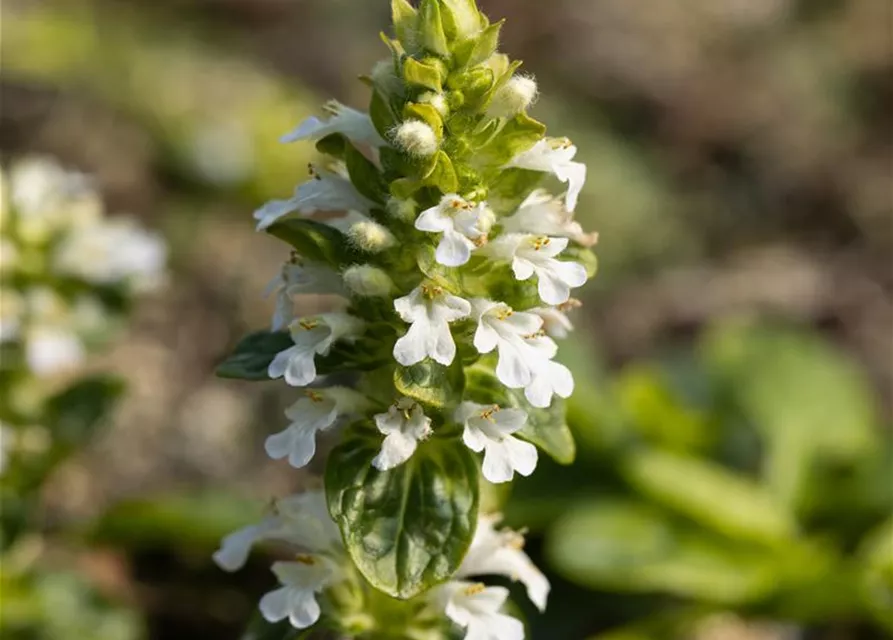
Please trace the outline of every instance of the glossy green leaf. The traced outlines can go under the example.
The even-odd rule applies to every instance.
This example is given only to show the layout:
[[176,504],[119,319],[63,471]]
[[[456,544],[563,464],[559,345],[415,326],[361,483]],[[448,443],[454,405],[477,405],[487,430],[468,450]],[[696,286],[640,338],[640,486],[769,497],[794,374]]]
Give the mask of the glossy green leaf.
[[410,598],[450,578],[458,568],[468,549],[476,527],[479,498],[479,475],[477,463],[469,450],[458,441],[432,438],[422,443],[407,462],[389,471],[378,471],[370,464],[381,447],[381,437],[376,433],[353,434],[332,451],[327,463],[325,484],[330,513],[339,527],[347,549],[358,569],[374,587],[393,597],[404,599]]
[[250,334],[241,339],[233,351],[216,369],[216,375],[223,378],[251,380],[268,380],[269,376],[267,370],[274,357],[280,352],[293,346],[293,341],[289,333],[284,331],[273,332],[269,331],[259,331]]
[[370,117],[377,132],[387,141],[390,137],[391,132],[397,123],[397,119],[395,113],[382,93],[380,88],[377,87],[372,93],[369,110]]
[[403,63],[403,78],[407,83],[424,87],[439,92],[442,87],[442,78],[439,70],[434,66],[425,64],[410,57],[405,57]]
[[407,367],[398,364],[394,373],[394,387],[401,394],[414,399],[424,404],[439,408],[452,408],[461,401],[465,385],[464,371],[457,357],[449,367],[444,366],[429,359]]
[[344,149],[344,157],[350,178],[352,183],[359,193],[375,203],[384,204],[388,187],[377,167],[348,141]]
[[342,232],[328,225],[313,220],[297,218],[279,220],[268,228],[267,232],[292,246],[300,255],[310,260],[327,264],[333,267],[337,267],[354,262],[357,258],[356,253],[350,245]]
[[417,119],[429,125],[434,131],[439,141],[443,137],[443,120],[441,114],[431,104],[425,103],[409,103],[404,106],[403,113],[404,119]]
[[736,547],[697,532],[678,527],[653,508],[630,502],[600,500],[579,507],[561,518],[548,534],[546,552],[554,567],[568,579],[590,588],[637,592],[662,592],[727,605],[755,601],[775,588],[775,566],[765,554]]
[[445,31],[451,40],[459,40],[472,37],[486,25],[486,19],[480,12],[476,6],[475,0],[440,0],[442,7],[442,18]]
[[457,192],[459,186],[457,174],[449,157],[444,151],[438,151],[434,158],[433,169],[423,178],[423,184],[435,187],[444,194]]
[[489,163],[496,165],[503,165],[520,153],[530,148],[545,136],[546,126],[525,114],[521,113],[508,121],[498,135],[481,152],[482,157]]
[[549,408],[535,408],[527,401],[522,389],[507,389],[495,378],[492,357],[466,370],[466,397],[470,400],[483,404],[497,404],[501,407],[523,409],[527,414],[527,423],[516,435],[534,444],[560,464],[570,464],[575,460],[576,448],[572,433],[566,422],[566,402],[555,396]]
[[713,463],[690,456],[658,450],[641,450],[628,454],[621,467],[629,481],[643,493],[677,511],[690,517],[719,532],[738,539],[768,544],[788,543],[796,534],[797,525],[794,515],[767,490],[755,482]]
[[484,29],[479,35],[459,43],[454,52],[455,62],[459,67],[472,67],[485,61],[491,57],[498,47],[500,32],[505,20],[501,20]]

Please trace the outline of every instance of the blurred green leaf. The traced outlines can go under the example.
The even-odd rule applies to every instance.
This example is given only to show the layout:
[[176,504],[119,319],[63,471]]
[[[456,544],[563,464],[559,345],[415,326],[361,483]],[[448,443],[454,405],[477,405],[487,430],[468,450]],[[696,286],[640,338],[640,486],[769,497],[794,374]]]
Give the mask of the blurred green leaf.
[[267,232],[292,246],[302,257],[337,268],[357,261],[357,255],[355,250],[342,232],[326,224],[312,220],[298,218],[282,219],[268,228]]
[[887,630],[893,633],[893,517],[879,526],[867,536],[859,551],[859,555],[863,563],[863,573],[861,583],[861,593],[869,610]]
[[776,498],[757,483],[710,462],[693,457],[659,450],[639,450],[628,455],[621,465],[631,484],[647,496],[723,534],[743,540],[774,545],[790,541],[797,533],[797,524],[793,515]]
[[124,383],[119,379],[108,376],[95,376],[80,380],[65,390],[49,399],[46,407],[44,420],[52,432],[55,444],[67,448],[74,448],[83,445],[108,415],[124,390]]
[[754,601],[770,593],[775,586],[774,564],[763,553],[749,550],[673,524],[657,510],[632,502],[607,500],[582,504],[562,517],[548,533],[546,553],[555,568],[568,579],[591,588],[639,592],[663,592],[714,603],[734,604]]

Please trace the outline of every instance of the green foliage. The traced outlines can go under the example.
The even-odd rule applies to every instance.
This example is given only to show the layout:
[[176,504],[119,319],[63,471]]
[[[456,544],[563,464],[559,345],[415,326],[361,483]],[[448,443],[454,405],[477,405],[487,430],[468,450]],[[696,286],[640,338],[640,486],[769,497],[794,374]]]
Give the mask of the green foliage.
[[476,526],[479,496],[477,463],[470,452],[459,443],[435,438],[423,443],[407,462],[389,471],[378,471],[370,464],[380,448],[380,440],[356,432],[333,450],[328,461],[325,484],[331,514],[341,530],[347,550],[359,570],[372,585],[393,597],[409,598],[449,578],[456,571],[468,548]]
[[454,406],[462,399],[465,386],[465,378],[460,361],[457,358],[449,368],[427,359],[419,363],[406,367],[397,364],[394,374],[394,388],[401,394],[429,406],[439,409]]
[[[342,232],[328,225],[310,219],[285,219],[275,223],[268,228],[269,233],[287,243],[306,259],[336,267],[345,266],[357,261],[358,255]],[[356,173],[367,169],[358,169],[359,162],[354,160]],[[366,182],[367,188],[372,189],[374,185],[370,182]],[[353,155],[348,151],[348,158]]]
[[245,336],[236,346],[233,351],[218,367],[216,372],[218,377],[251,380],[269,380],[268,368],[276,354],[292,346],[293,342],[288,332],[258,331]]

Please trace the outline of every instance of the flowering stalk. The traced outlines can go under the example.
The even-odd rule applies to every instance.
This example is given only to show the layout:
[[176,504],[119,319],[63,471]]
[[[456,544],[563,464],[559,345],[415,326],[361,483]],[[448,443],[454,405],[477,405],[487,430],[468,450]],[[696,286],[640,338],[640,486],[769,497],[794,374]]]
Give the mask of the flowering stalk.
[[[572,328],[565,312],[579,304],[570,295],[594,272],[593,235],[584,233],[572,215],[587,172],[568,139],[545,137],[545,126],[526,114],[537,93],[536,83],[496,49],[502,22],[491,24],[471,0],[423,0],[416,9],[405,0],[392,0],[395,38],[383,37],[392,54],[363,79],[373,89],[368,115],[331,102],[326,119],[310,118],[282,139],[286,142],[313,141],[323,157],[289,199],[267,203],[255,213],[257,228],[285,241],[294,252],[270,285],[277,307],[270,329],[247,336],[218,370],[222,376],[258,380],[278,378],[296,389],[296,402],[287,410],[288,427],[266,440],[267,453],[301,468],[315,456],[316,440],[338,429],[339,443],[326,461],[325,492],[328,511],[341,535],[324,563],[273,566],[285,590],[266,598],[261,611],[271,621],[287,618],[299,629],[319,622],[345,632],[374,637],[376,610],[367,597],[362,611],[353,611],[330,593],[346,580],[352,593],[378,590],[401,600],[421,619],[447,620],[426,629],[464,629],[467,638],[523,638],[523,625],[501,611],[508,592],[464,580],[471,575],[500,573],[526,582],[531,599],[543,609],[549,585],[521,551],[519,535],[495,532],[492,520],[478,517],[480,477],[497,484],[534,472],[540,450],[564,464],[573,460],[574,444],[564,419],[564,400],[573,392],[573,376],[555,359],[558,339]],[[234,568],[245,558],[246,542],[275,537],[316,553],[301,537],[297,520],[283,521],[280,507],[273,520],[228,537],[217,559],[223,567]],[[336,293],[345,301],[337,311],[310,316],[295,312],[297,294]],[[550,178],[567,186],[563,196],[552,196],[539,185]],[[372,617],[353,631],[343,620],[361,620]],[[327,594],[318,606],[313,594]]]

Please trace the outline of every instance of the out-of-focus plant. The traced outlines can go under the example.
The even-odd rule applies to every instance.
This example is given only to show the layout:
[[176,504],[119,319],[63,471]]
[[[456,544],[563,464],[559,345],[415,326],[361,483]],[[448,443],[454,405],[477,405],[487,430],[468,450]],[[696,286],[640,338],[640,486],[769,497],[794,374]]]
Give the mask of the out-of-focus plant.
[[110,376],[85,373],[89,353],[110,341],[135,296],[160,284],[166,259],[166,247],[162,240],[126,217],[105,217],[100,199],[85,176],[67,172],[48,159],[28,159],[14,164],[3,178],[3,198],[0,207],[0,500],[0,560],[3,564],[2,582],[3,602],[0,630],[11,638],[52,638],[61,624],[72,632],[80,626],[91,631],[81,637],[122,638],[117,622],[107,634],[94,618],[94,602],[75,578],[42,570],[40,560],[44,546],[39,493],[47,477],[61,461],[87,443],[122,391],[122,381]]
[[[491,24],[471,0],[422,0],[416,9],[405,0],[392,1],[395,39],[382,36],[392,55],[377,64],[366,80],[373,92],[368,114],[330,102],[326,121],[310,117],[282,141],[313,140],[325,158],[288,199],[271,201],[254,213],[258,228],[286,242],[294,252],[270,285],[278,300],[271,330],[248,335],[218,370],[222,376],[253,380],[283,379],[290,386],[305,389],[286,412],[289,427],[265,440],[267,454],[302,469],[316,454],[318,437],[342,425],[339,442],[326,461],[325,494],[308,493],[277,500],[269,516],[226,537],[214,559],[226,570],[242,567],[253,543],[274,539],[303,552],[272,565],[281,586],[261,598],[260,611],[268,623],[310,629],[375,640],[452,638],[522,640],[525,628],[507,603],[508,589],[469,579],[494,573],[525,584],[530,601],[544,610],[550,584],[522,551],[523,535],[496,527],[500,518],[481,512],[480,480],[503,484],[534,472],[540,451],[565,464],[574,458],[574,443],[565,421],[565,403],[575,386],[569,370],[554,359],[570,324],[565,312],[578,305],[570,293],[595,273],[594,234],[586,234],[572,216],[587,173],[569,139],[545,137],[545,126],[526,114],[538,91],[533,79],[517,72],[520,64],[497,52],[501,23]],[[292,299],[300,293],[333,293],[344,299],[343,311],[300,317]],[[549,175],[568,187],[561,198],[537,187]]]
[[802,330],[731,322],[709,331],[700,343],[698,359],[671,357],[652,363],[630,363],[614,378],[577,377],[582,400],[571,404],[569,418],[579,444],[578,461],[567,473],[541,474],[518,485],[507,511],[510,522],[526,522],[545,539],[544,552],[552,569],[574,583],[604,593],[629,594],[630,601],[649,595],[647,611],[631,607],[631,626],[598,637],[607,640],[711,637],[703,629],[720,627],[718,620],[743,629],[747,618],[769,618],[795,626],[776,627],[774,637],[800,637],[804,629],[838,630],[869,623],[877,630],[893,630],[893,449],[889,432],[882,429],[875,399],[857,366],[832,345]]

